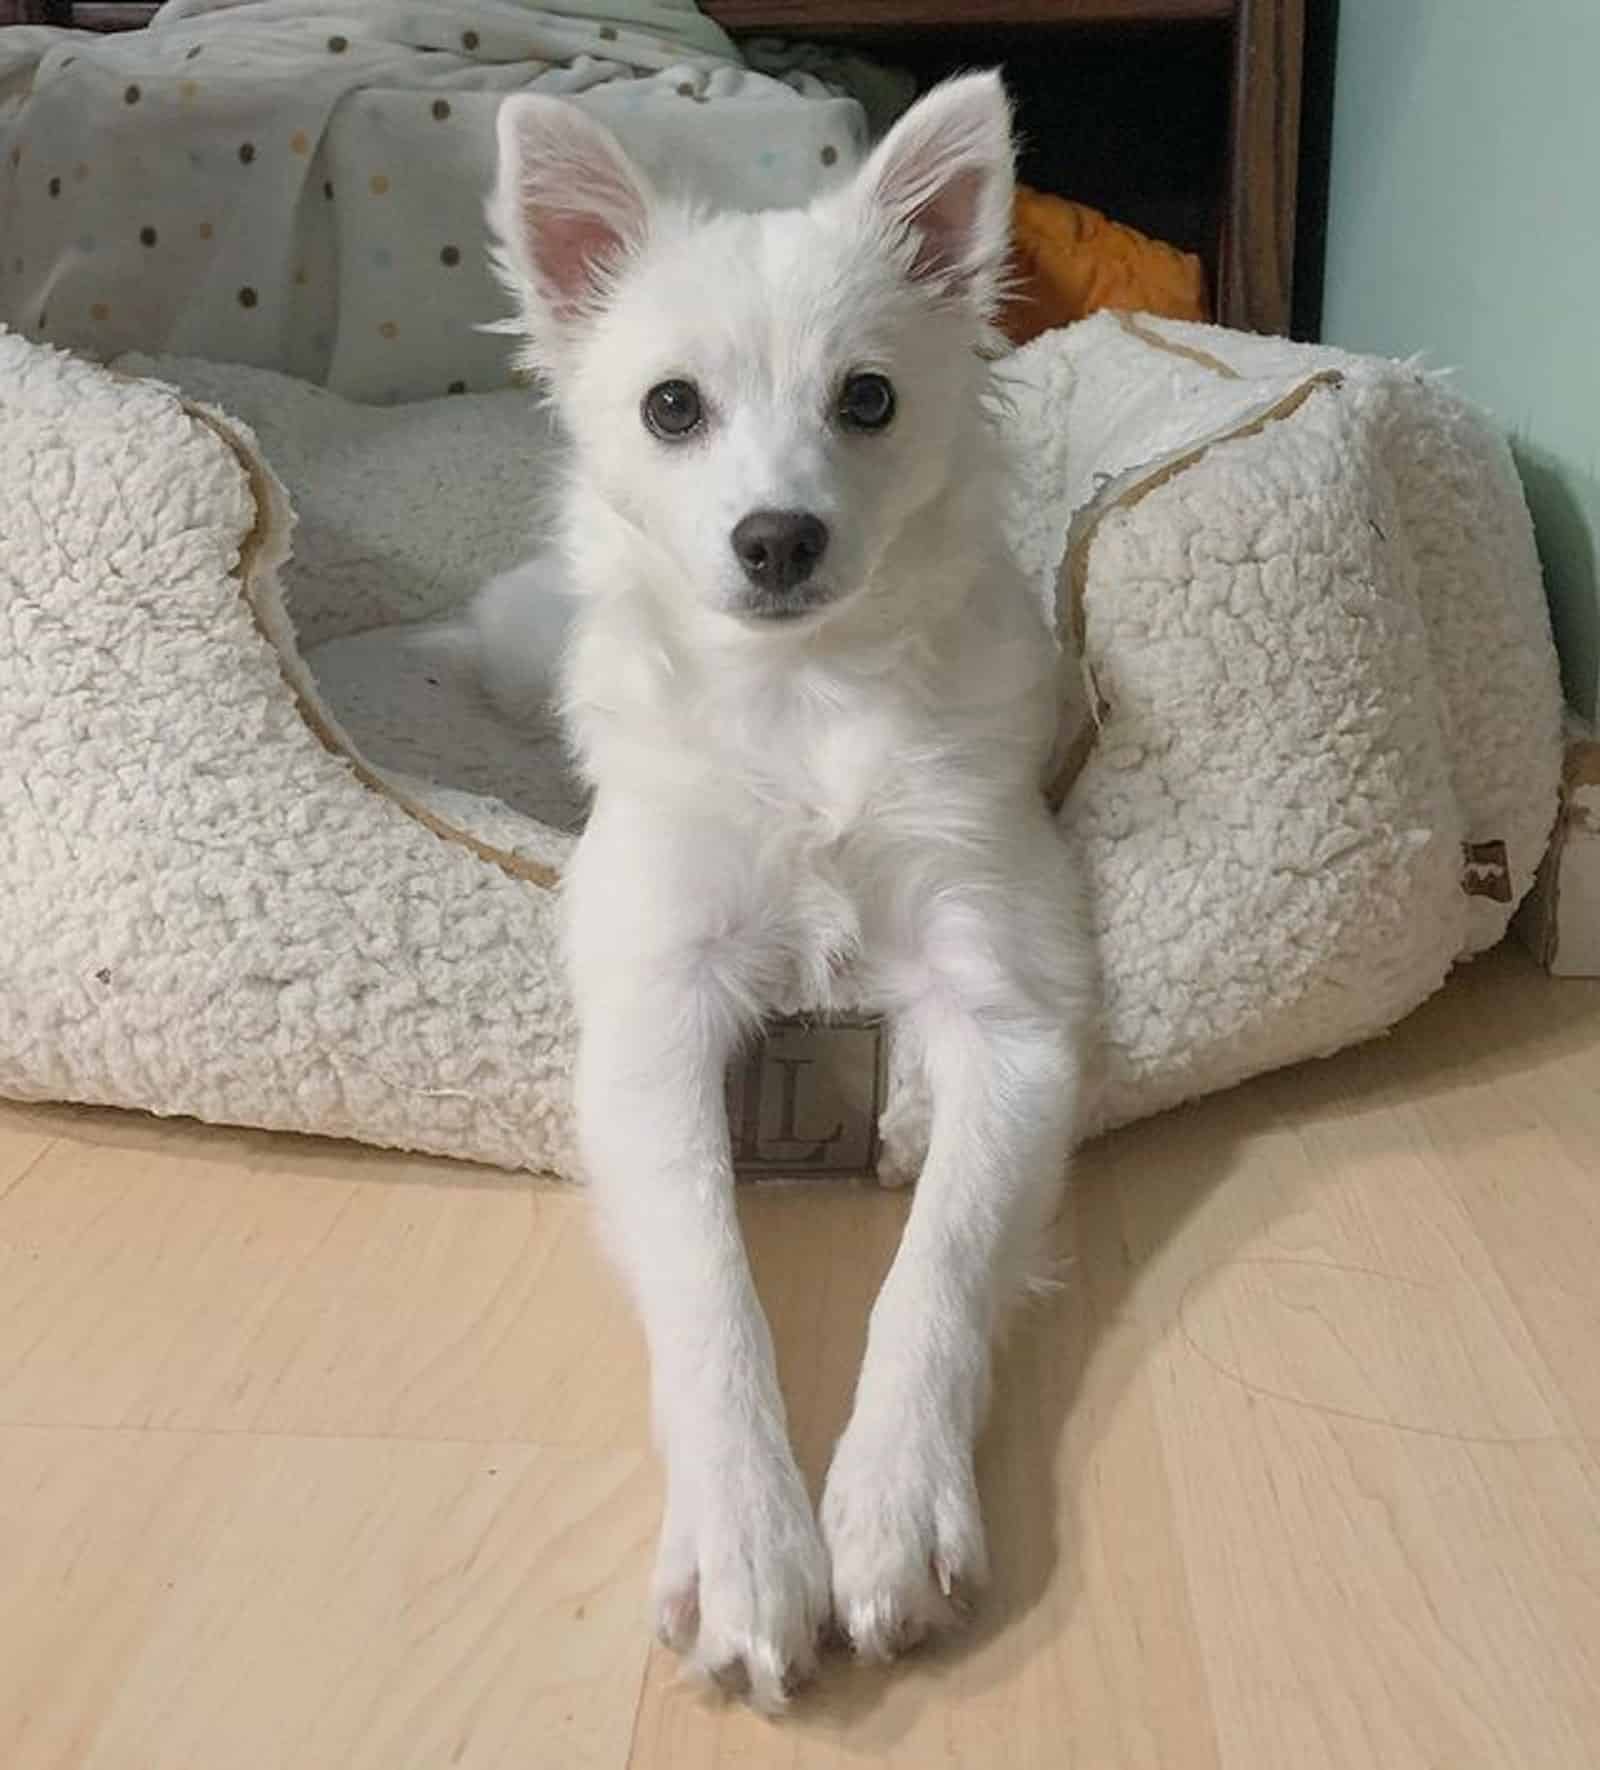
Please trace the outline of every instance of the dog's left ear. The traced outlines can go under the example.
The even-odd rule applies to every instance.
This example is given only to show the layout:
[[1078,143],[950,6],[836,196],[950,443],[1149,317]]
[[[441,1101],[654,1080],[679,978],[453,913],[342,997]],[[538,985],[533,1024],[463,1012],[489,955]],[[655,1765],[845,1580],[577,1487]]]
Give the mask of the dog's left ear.
[[1003,292],[1011,238],[1014,177],[1010,105],[998,74],[990,72],[959,77],[932,90],[897,122],[859,172],[852,191],[895,238],[909,244],[908,272],[912,279],[970,299],[984,320],[992,318]]
[[532,366],[548,369],[560,357],[565,336],[594,308],[616,266],[645,239],[653,196],[648,185],[611,132],[572,103],[536,95],[514,95],[503,100],[497,118],[498,172],[487,213],[500,246],[495,258],[501,275],[523,310],[517,329],[528,334]]

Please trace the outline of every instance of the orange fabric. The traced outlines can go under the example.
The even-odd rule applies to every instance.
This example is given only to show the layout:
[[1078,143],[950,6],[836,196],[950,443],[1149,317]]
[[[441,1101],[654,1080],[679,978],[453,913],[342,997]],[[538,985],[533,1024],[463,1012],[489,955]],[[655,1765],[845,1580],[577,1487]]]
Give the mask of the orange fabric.
[[1052,327],[1063,325],[1104,308],[1146,312],[1169,318],[1202,321],[1211,319],[1203,266],[1196,256],[1144,235],[1084,205],[1019,186],[1014,207],[1016,290],[1002,317],[1002,326],[1011,343],[1019,345]]

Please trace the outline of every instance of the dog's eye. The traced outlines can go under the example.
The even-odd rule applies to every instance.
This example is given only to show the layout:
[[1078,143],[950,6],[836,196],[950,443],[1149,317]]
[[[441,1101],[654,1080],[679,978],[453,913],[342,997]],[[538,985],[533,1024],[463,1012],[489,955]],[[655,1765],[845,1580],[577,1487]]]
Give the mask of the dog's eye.
[[690,381],[672,378],[648,390],[643,403],[643,414],[646,425],[657,436],[667,440],[678,440],[699,427],[703,417],[702,403],[697,389]]
[[894,416],[896,402],[892,384],[882,375],[869,371],[848,376],[839,395],[838,412],[840,420],[847,429],[868,432],[882,430]]

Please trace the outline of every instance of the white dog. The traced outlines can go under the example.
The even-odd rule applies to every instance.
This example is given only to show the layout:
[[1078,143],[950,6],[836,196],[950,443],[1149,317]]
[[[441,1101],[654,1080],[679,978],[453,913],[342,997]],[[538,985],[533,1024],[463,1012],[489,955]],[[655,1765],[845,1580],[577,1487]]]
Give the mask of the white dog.
[[[647,1331],[669,1492],[654,1589],[660,1635],[702,1669],[771,1710],[810,1672],[829,1610],[862,1655],[889,1656],[955,1619],[987,1568],[973,1468],[994,1328],[1058,1199],[1074,1112],[1092,981],[1070,862],[1038,792],[1055,716],[1053,644],[999,533],[1000,463],[985,356],[1007,255],[1013,189],[1009,109],[998,78],[979,74],[942,86],[907,114],[851,182],[798,211],[708,217],[658,195],[605,129],[562,101],[515,96],[499,112],[500,173],[490,213],[531,366],[547,383],[573,447],[553,547],[576,610],[564,667],[564,716],[595,801],[567,880],[570,969],[582,1029],[575,1087],[583,1156],[601,1216]],[[854,1406],[815,1514],[789,1443],[768,1329],[753,1288],[735,1210],[723,1078],[735,1048],[773,1010],[875,1006],[933,1100],[931,1138],[904,1240],[875,1307]]]

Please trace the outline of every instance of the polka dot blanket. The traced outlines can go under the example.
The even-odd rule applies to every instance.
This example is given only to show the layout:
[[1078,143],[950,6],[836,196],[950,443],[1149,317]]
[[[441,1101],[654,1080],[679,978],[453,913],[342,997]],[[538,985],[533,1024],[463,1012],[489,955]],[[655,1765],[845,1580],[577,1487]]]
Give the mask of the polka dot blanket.
[[507,310],[485,264],[483,198],[491,181],[494,110],[508,90],[555,92],[594,110],[664,187],[691,187],[718,206],[752,208],[796,204],[856,164],[869,132],[861,103],[796,59],[786,73],[757,73],[690,0],[575,0],[549,9],[497,0],[371,0],[334,9],[304,0],[170,0],[146,30],[110,36],[23,26],[0,33],[0,316],[14,331],[104,358],[134,348],[270,367],[355,399],[384,404],[506,385],[505,341],[475,330]]

